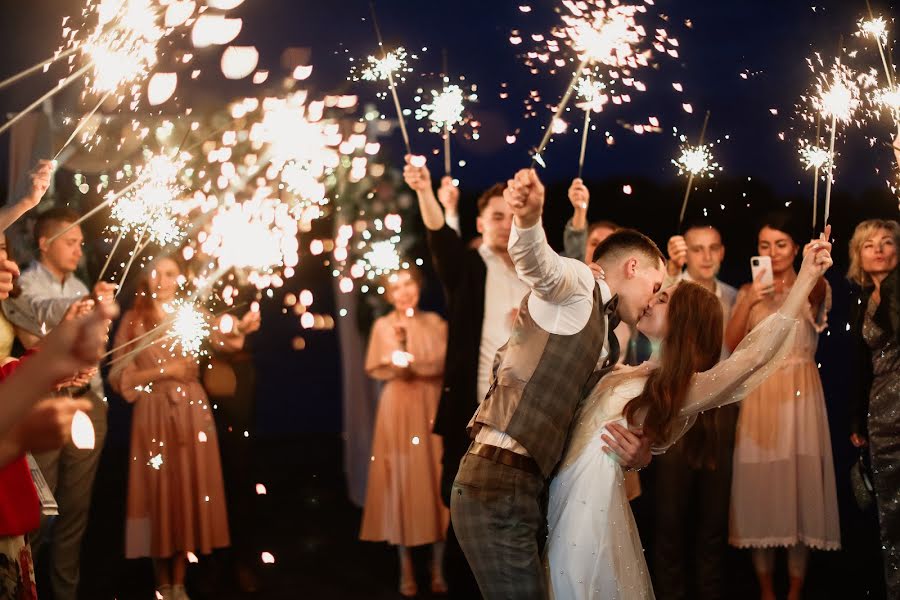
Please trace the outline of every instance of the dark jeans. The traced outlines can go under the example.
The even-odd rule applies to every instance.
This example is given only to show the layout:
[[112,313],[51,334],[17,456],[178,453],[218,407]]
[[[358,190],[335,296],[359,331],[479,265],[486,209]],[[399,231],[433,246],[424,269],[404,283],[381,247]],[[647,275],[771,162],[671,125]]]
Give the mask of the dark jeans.
[[656,477],[655,501],[656,533],[653,557],[654,591],[658,600],[679,600],[689,598],[712,600],[723,598],[726,564],[734,434],[736,412],[730,407],[724,407],[732,413],[717,415],[720,423],[715,469],[694,469],[689,465],[680,443],[675,445],[664,454],[654,458]]
[[462,460],[452,491],[451,504],[451,518],[461,547],[477,581],[482,594],[486,600],[513,599],[533,600],[547,598],[546,577],[540,555],[538,536],[544,528],[544,517],[541,507],[541,499],[545,483],[541,476],[500,464],[468,453]]

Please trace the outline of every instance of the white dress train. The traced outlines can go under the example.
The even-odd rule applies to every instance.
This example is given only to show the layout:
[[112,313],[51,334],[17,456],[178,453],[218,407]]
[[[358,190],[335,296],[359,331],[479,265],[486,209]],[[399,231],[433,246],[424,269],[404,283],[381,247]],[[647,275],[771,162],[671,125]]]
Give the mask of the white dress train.
[[[562,463],[550,486],[548,513],[548,540],[544,557],[551,597],[555,600],[589,599],[620,600],[655,598],[640,539],[624,486],[624,474],[620,466],[602,451],[601,429],[613,422],[624,422],[622,412],[628,401],[640,394],[654,365],[646,363],[638,367],[620,369],[604,378],[592,391],[579,410]],[[671,439],[653,450],[655,454],[663,452],[689,429],[702,411],[741,400],[776,368],[780,357],[789,350],[799,321],[775,313],[757,326],[741,343],[731,356],[708,371],[695,375]]]

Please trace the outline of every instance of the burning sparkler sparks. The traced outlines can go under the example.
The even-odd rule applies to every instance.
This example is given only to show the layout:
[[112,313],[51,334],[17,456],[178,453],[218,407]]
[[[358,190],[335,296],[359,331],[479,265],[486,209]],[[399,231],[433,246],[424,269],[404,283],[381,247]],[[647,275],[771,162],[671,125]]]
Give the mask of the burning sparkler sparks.
[[799,151],[801,161],[806,170],[812,169],[817,171],[821,169],[826,168],[830,161],[830,156],[827,149],[807,143],[801,143]]
[[164,153],[152,155],[145,163],[138,175],[135,186],[119,198],[112,206],[112,218],[118,222],[115,228],[122,232],[141,232],[150,240],[161,245],[167,245],[179,241],[184,233],[174,213],[175,202],[185,189],[179,182],[180,173],[188,157],[184,155],[174,158]]
[[824,117],[835,120],[840,123],[848,124],[861,105],[860,94],[860,87],[856,80],[855,74],[847,67],[838,61],[828,73],[820,77],[816,86],[816,94],[813,98],[813,105]]
[[672,160],[672,163],[679,168],[678,175],[688,174],[694,177],[713,177],[716,171],[721,171],[722,167],[714,160],[711,149],[714,144],[706,144],[695,146],[685,144],[681,148],[680,154],[677,158]]
[[[400,47],[395,50],[390,52],[386,52],[383,58],[378,58],[371,55],[367,57],[367,61],[368,65],[360,73],[358,78],[368,81],[390,81],[395,78],[401,82],[405,82],[405,74],[412,73],[412,68],[409,67],[408,60],[409,56],[404,47]],[[411,58],[416,58],[415,54]]]
[[210,328],[206,316],[193,304],[180,300],[162,308],[171,316],[172,321],[167,334],[173,340],[169,347],[169,352],[179,349],[183,357],[189,356],[198,357],[204,353],[203,344],[209,338]]
[[465,102],[477,100],[477,94],[471,93],[467,95],[460,86],[454,84],[445,86],[441,91],[432,91],[432,102],[423,104],[416,112],[416,119],[428,119],[431,123],[430,131],[440,134],[446,130],[453,132],[454,127],[465,122]]
[[233,268],[249,270],[250,281],[259,287],[267,287],[273,281],[269,276],[276,267],[294,267],[299,263],[298,223],[286,204],[267,198],[259,198],[228,206],[222,206],[212,218],[208,234],[202,236],[201,251],[217,260],[219,270],[224,271]]
[[858,22],[859,29],[856,35],[872,37],[881,44],[887,43],[887,23],[883,17],[876,17],[878,18],[862,19]]
[[576,91],[577,97],[581,100],[576,105],[586,111],[601,112],[605,104],[609,102],[609,97],[606,92],[608,86],[603,82],[593,77],[581,77],[576,86]]

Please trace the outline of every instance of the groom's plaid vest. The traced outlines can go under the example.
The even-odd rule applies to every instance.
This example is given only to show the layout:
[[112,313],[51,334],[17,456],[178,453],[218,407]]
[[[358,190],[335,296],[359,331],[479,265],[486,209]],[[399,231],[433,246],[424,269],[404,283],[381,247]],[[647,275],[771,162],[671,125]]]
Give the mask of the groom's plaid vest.
[[[544,476],[549,477],[560,460],[576,410],[590,388],[589,383],[596,383],[597,364],[607,335],[605,313],[612,311],[612,306],[604,307],[599,286],[595,286],[592,312],[584,328],[573,335],[550,334],[535,323],[528,309],[529,292],[523,300],[509,340],[496,354],[491,388],[469,424],[470,435],[474,438],[481,426],[486,425],[508,434],[524,447],[535,460]],[[616,361],[617,356],[610,356],[603,366],[603,373]]]

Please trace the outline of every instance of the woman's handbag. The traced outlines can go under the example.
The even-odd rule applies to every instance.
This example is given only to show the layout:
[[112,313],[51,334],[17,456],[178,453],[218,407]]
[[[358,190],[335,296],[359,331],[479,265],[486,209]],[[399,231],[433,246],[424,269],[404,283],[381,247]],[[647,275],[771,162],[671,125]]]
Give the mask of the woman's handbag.
[[860,447],[858,459],[855,464],[851,467],[850,478],[852,488],[856,502],[860,509],[864,511],[868,510],[873,504],[875,499],[872,473],[867,450]]

